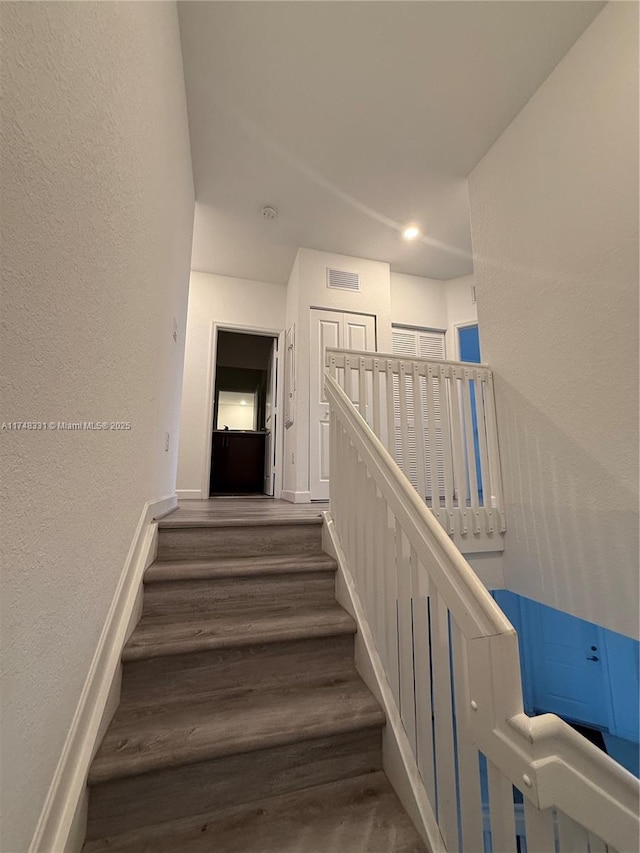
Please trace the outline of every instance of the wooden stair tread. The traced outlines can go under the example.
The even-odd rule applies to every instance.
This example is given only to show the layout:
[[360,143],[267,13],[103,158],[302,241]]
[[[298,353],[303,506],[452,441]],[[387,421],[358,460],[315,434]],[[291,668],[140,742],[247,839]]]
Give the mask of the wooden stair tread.
[[157,522],[159,528],[166,529],[189,528],[214,528],[237,527],[251,527],[309,525],[323,525],[322,513],[315,511],[310,511],[308,515],[296,516],[271,516],[267,514],[259,515],[200,519],[185,519],[168,516]]
[[144,577],[145,584],[164,581],[198,579],[212,579],[234,577],[246,577],[260,575],[289,574],[324,571],[335,572],[338,564],[328,555],[320,551],[318,554],[304,554],[268,555],[260,557],[229,557],[217,559],[182,560],[157,560],[146,571]]
[[165,767],[176,766],[228,755],[344,732],[384,725],[384,712],[360,679],[355,677],[299,689],[251,691],[247,689],[227,699],[218,696],[215,702],[203,701],[153,711],[133,712],[118,710],[91,767],[88,783],[95,784],[116,778],[134,775]]
[[188,614],[189,618],[178,616],[152,616],[141,619],[124,648],[122,658],[123,662],[190,652],[227,648],[258,644],[282,642],[296,639],[324,637],[355,633],[355,623],[349,614],[337,603],[324,606],[302,607],[291,609],[282,608],[251,610],[223,614],[214,618],[195,614]]
[[378,771],[352,778],[317,786],[227,809],[218,812],[156,825],[117,836],[96,840],[85,845],[84,853],[95,853],[106,850],[122,853],[166,853],[178,850],[185,853],[244,853],[368,853],[426,853],[426,849],[383,773]]

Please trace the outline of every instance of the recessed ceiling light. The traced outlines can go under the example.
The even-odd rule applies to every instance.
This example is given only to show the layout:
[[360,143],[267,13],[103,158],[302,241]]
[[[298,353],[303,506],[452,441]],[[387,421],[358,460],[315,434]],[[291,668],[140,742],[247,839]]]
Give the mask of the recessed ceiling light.
[[240,404],[244,406],[248,405],[247,404],[247,401],[243,399],[243,400],[240,401]]
[[403,230],[402,235],[403,238],[408,241],[412,241],[418,237],[420,233],[420,228],[416,225],[413,224],[408,226]]

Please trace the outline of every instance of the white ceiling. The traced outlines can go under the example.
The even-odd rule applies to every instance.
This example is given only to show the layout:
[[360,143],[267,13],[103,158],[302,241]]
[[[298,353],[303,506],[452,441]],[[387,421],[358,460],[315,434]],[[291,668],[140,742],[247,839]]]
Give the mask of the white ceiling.
[[[299,246],[388,261],[396,271],[440,279],[455,278],[473,271],[466,177],[604,5],[598,2],[428,2],[353,2],[298,2],[180,2],[179,7],[197,203],[192,265],[194,269],[271,282],[286,282]],[[425,236],[417,243],[404,243],[398,230],[409,221],[419,223]],[[259,212],[266,203],[279,209],[278,220],[266,221]]]

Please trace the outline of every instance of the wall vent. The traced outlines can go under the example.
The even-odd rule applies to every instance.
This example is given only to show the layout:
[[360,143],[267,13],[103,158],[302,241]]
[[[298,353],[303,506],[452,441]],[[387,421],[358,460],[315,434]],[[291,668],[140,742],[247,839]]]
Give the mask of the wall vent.
[[329,288],[350,291],[361,291],[361,286],[360,279],[358,273],[335,269],[327,268],[327,287]]
[[471,295],[472,303],[475,304],[477,303],[477,299],[476,286],[477,285],[473,284],[471,286]]

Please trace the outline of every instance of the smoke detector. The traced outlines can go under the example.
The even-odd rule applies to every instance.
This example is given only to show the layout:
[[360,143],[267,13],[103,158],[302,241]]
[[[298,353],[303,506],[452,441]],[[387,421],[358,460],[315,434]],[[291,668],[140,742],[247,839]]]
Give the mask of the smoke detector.
[[262,209],[262,215],[265,219],[272,220],[276,219],[278,215],[278,209],[271,205],[265,205]]

